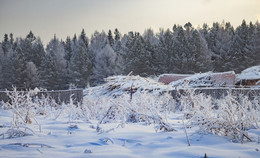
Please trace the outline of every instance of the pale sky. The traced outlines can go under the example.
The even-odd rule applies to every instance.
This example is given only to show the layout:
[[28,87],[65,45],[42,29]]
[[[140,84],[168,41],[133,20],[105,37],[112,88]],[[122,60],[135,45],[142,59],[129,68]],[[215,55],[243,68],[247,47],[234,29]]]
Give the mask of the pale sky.
[[2,41],[5,33],[13,33],[15,37],[25,37],[31,29],[36,36],[40,36],[45,46],[56,33],[57,38],[65,40],[67,36],[79,35],[83,27],[88,37],[96,30],[108,32],[109,29],[113,30],[117,27],[122,34],[132,31],[136,31],[143,33],[145,29],[152,28],[157,31],[161,28],[172,28],[174,24],[184,25],[185,23],[190,22],[196,28],[206,23],[211,26],[213,22],[220,22],[224,21],[229,22],[235,27],[241,24],[244,18],[247,22],[246,23],[260,21],[260,0],[40,0],[0,0],[0,41]]

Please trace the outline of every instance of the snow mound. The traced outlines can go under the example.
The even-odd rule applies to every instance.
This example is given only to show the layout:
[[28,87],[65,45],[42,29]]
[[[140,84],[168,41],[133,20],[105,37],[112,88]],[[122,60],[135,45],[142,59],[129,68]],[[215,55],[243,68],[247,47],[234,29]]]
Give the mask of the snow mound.
[[[119,75],[121,76],[112,76],[104,79],[106,83],[100,86],[94,87],[89,89],[88,91],[93,91],[98,95],[118,96],[119,96],[126,93],[143,92],[147,92],[158,93],[170,90],[171,90],[173,86],[165,85],[152,79],[142,77],[138,76],[123,76]],[[88,93],[88,92],[85,92],[85,96]]]
[[242,73],[237,75],[237,79],[238,81],[243,80],[251,80],[260,79],[260,65],[258,66],[254,66],[246,69],[241,72]]

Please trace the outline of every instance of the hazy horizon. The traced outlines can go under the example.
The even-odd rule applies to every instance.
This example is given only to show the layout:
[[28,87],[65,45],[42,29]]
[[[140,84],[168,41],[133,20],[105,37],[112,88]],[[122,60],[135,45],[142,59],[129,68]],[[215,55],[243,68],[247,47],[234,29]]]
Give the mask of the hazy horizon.
[[79,35],[83,28],[89,38],[95,30],[100,31],[104,30],[106,33],[109,29],[113,30],[116,28],[123,34],[132,31],[143,33],[145,29],[151,28],[157,31],[161,28],[165,29],[170,28],[175,24],[183,26],[185,23],[189,22],[196,28],[206,23],[211,26],[213,22],[229,22],[235,27],[241,24],[244,18],[248,24],[251,20],[254,23],[260,20],[260,0],[184,0],[182,1],[172,0],[100,0],[95,1],[89,0],[77,0],[73,1],[67,0],[47,0],[43,1],[27,0],[20,1],[18,0],[0,0],[0,34],[2,42],[5,33],[13,33],[15,37],[25,37],[31,31],[42,39],[45,46],[55,34],[60,39],[65,40],[67,36]]

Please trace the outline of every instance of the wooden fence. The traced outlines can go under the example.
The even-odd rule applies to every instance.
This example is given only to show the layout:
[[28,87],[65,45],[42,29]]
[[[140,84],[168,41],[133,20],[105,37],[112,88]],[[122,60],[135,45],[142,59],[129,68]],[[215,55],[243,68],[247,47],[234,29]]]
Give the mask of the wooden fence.
[[195,94],[204,93],[205,95],[209,95],[213,98],[219,99],[225,96],[229,93],[230,93],[235,96],[239,97],[248,96],[249,99],[251,100],[255,98],[256,97],[260,98],[260,88],[195,88],[193,89],[188,89],[190,90],[185,89],[173,90],[171,91],[171,95],[176,99],[180,97],[181,95],[185,94],[189,91],[194,91]]
[[[67,103],[71,100],[70,99],[71,96],[74,102],[74,103],[81,102],[82,102],[83,96],[83,89],[75,89],[71,90],[65,90],[47,91],[41,91],[37,93],[38,98],[39,97],[46,96],[44,97],[49,97],[55,100],[56,103],[61,104],[62,102]],[[6,93],[6,91],[0,91],[0,101],[2,101],[6,102],[10,100]],[[23,90],[22,92],[24,92]]]

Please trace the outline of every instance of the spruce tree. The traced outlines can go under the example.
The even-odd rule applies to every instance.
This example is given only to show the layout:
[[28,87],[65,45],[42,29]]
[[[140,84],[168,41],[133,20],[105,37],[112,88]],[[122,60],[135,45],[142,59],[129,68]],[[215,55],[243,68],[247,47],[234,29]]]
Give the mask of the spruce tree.
[[17,42],[18,46],[21,48],[24,53],[25,60],[28,62],[33,62],[36,66],[38,68],[40,67],[41,63],[42,60],[45,55],[44,47],[40,38],[36,38],[32,32],[31,30],[28,35],[24,39],[20,38]]
[[172,32],[168,29],[166,31],[162,30],[161,30],[159,35],[158,52],[158,62],[160,66],[159,68],[159,72],[164,73],[170,73],[174,71],[174,63],[173,65],[174,59],[174,50],[173,52],[174,47],[173,36]]
[[80,36],[80,40],[81,38],[83,42],[84,43],[86,48],[88,49],[89,45],[88,47],[89,43],[89,40],[86,36],[86,34],[84,30],[83,28]]
[[256,22],[255,26],[254,24],[255,30],[252,35],[251,39],[250,37],[249,47],[251,51],[250,55],[249,60],[251,60],[250,65],[251,66],[259,65],[260,61],[260,23],[258,22]]
[[113,48],[113,49],[116,54],[116,58],[115,65],[116,63],[115,70],[115,74],[118,75],[123,74],[124,67],[125,65],[125,58],[122,45],[121,40],[121,36],[119,31],[117,30],[119,29],[115,29],[114,33],[115,37]]
[[248,60],[252,60],[247,58],[248,52],[247,48],[248,38],[248,27],[245,20],[243,20],[241,25],[237,28],[229,51],[229,66],[230,70],[234,70],[237,74],[248,67]]
[[151,71],[150,68],[151,70],[150,55],[146,50],[145,47],[145,43],[142,37],[139,33],[136,32],[134,36],[132,32],[130,32],[127,44],[127,49],[126,68],[125,70],[126,74],[127,74],[132,71],[133,71],[133,74],[138,75],[144,76],[148,76],[148,74],[147,73]]
[[9,49],[10,51],[10,44],[8,36],[8,34],[5,34],[4,37],[4,41],[2,43],[2,47],[3,51],[5,54],[8,53]]
[[44,59],[41,64],[40,71],[40,86],[49,90],[54,90],[59,89],[59,84],[58,73],[56,67],[54,55],[51,51],[51,53],[47,53],[44,58]]
[[89,82],[92,69],[92,65],[90,60],[89,57],[86,46],[83,40],[81,39],[80,38],[77,42],[75,47],[73,51],[73,55],[71,57],[70,65],[69,69],[70,79],[70,83],[72,83],[76,86],[80,88],[86,88]]
[[178,31],[177,35],[174,41],[174,47],[175,57],[174,59],[175,71],[173,72],[178,73],[183,73],[181,74],[189,73],[187,69],[186,68],[187,62],[187,58],[186,54],[187,54],[189,50],[188,49],[188,42],[185,36],[184,30],[183,27],[179,26],[177,29]]
[[102,83],[104,83],[104,78],[115,75],[117,73],[116,70],[116,63],[117,55],[111,47],[110,44],[108,44],[96,55],[95,60],[94,76],[95,82],[94,84],[96,85]]
[[36,67],[39,68],[43,59],[45,55],[45,52],[44,47],[40,38],[36,38],[34,42],[32,43],[31,54],[32,52],[31,57],[31,59],[29,61],[33,62]]
[[154,32],[151,28],[146,30],[145,31],[143,35],[144,42],[144,46],[146,51],[146,53],[148,57],[150,68],[149,67],[149,72],[146,73],[149,75],[158,75],[160,73],[159,70],[159,64],[157,51],[158,39],[155,37]]
[[37,69],[36,65],[32,62],[27,62],[26,65],[26,75],[27,77],[25,83],[26,81],[26,88],[34,89],[35,88],[40,86],[39,79],[38,69]]
[[64,47],[60,41],[54,35],[54,37],[48,44],[46,48],[46,54],[40,68],[40,74],[41,86],[50,90],[63,89],[67,89],[68,87],[65,76],[66,74],[66,62],[64,58],[65,53],[64,51]]
[[[110,29],[108,32],[107,38],[111,47],[113,47],[114,43],[114,37],[113,39],[112,31]],[[117,38],[118,38],[118,37],[117,36]]]
[[26,67],[26,63],[24,55],[21,48],[18,47],[14,52],[14,53],[11,59],[12,61],[12,82],[13,80],[12,84],[19,90],[24,90],[29,88],[31,87],[28,87],[26,82],[27,80]]
[[67,63],[67,67],[68,67],[68,63],[70,62],[72,54],[72,44],[69,36],[67,36],[66,41],[64,45],[65,54],[64,58],[65,58]]
[[5,89],[11,89],[12,87],[12,74],[13,76],[12,67],[12,62],[11,58],[13,55],[13,49],[12,49],[8,39],[8,36],[5,36],[5,38],[3,42],[1,43],[0,54],[0,85],[0,89],[4,90]]
[[94,66],[95,64],[95,57],[108,43],[108,41],[106,33],[103,30],[101,33],[97,31],[95,31],[93,35],[91,37],[91,42],[89,50],[89,58],[93,64]]
[[196,73],[210,71],[212,67],[211,64],[211,56],[208,52],[208,49],[206,43],[200,34],[197,30],[194,30],[192,34],[192,39],[191,44],[193,49],[192,50],[192,55],[190,59],[189,60],[189,64],[191,65],[190,70],[191,73]]

